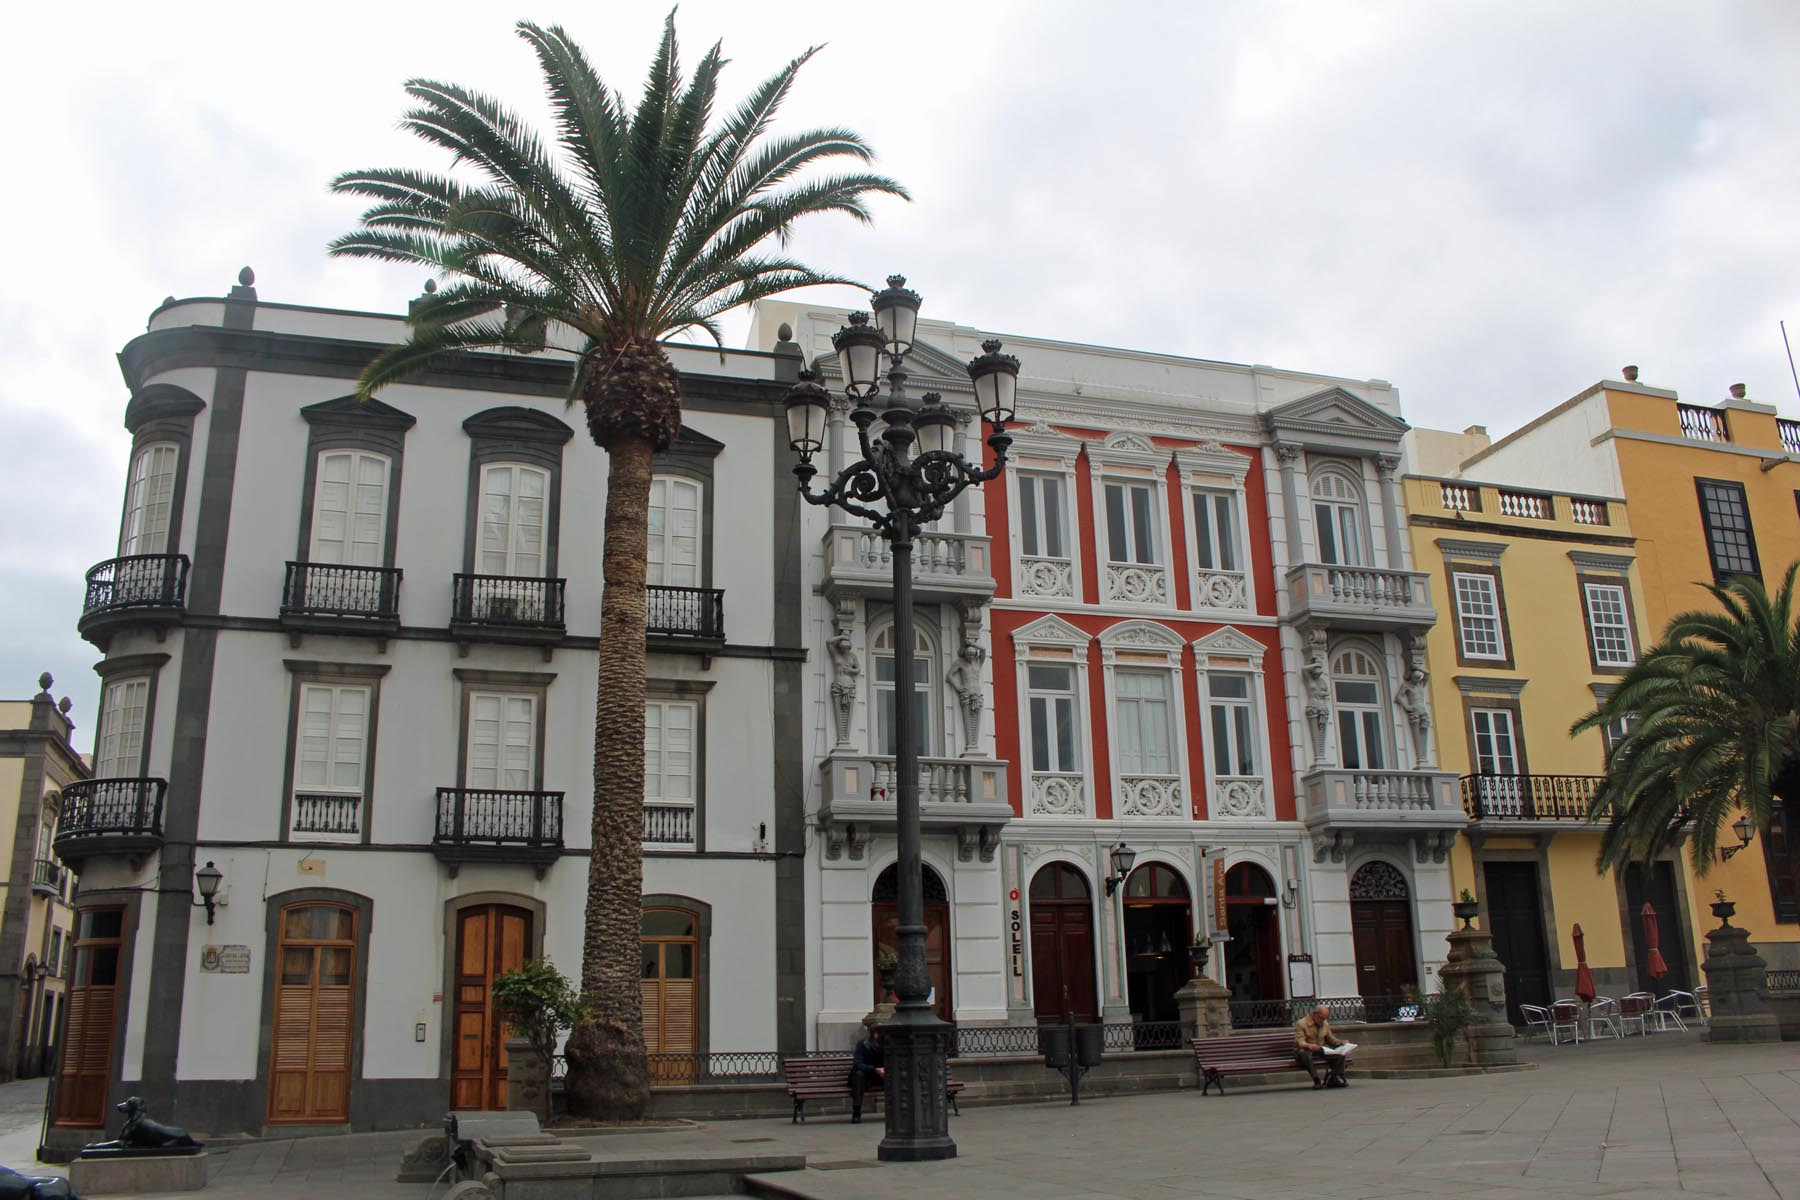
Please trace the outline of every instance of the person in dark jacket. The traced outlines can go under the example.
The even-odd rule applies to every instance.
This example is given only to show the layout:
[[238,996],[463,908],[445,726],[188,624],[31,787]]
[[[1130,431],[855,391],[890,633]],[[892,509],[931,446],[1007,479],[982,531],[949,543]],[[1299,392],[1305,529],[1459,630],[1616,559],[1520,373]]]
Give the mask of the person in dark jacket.
[[860,1123],[863,1100],[866,1088],[872,1084],[881,1087],[884,1079],[884,1055],[880,1044],[879,1027],[871,1025],[867,1027],[865,1038],[857,1043],[854,1049],[849,1081],[852,1103],[852,1123]]

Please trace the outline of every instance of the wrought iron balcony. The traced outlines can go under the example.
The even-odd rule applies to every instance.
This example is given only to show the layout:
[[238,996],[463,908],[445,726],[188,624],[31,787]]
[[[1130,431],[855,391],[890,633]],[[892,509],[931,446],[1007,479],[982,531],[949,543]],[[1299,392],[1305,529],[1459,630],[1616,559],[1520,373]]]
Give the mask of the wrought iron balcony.
[[1287,577],[1291,619],[1297,623],[1318,622],[1335,628],[1386,631],[1430,628],[1437,618],[1430,596],[1427,573],[1313,563],[1304,563],[1289,570]]
[[534,868],[540,878],[563,850],[562,791],[482,789],[444,786],[436,791],[436,821],[432,852],[449,866],[453,878],[463,863],[472,862],[525,864]]
[[1564,825],[1589,824],[1592,801],[1604,776],[1516,774],[1512,775],[1470,774],[1459,780],[1464,811],[1473,821],[1493,821],[1515,824],[1523,822],[1552,822]]
[[295,837],[312,839],[359,840],[362,833],[363,797],[360,793],[325,793],[300,791],[293,795],[291,830]]
[[[983,861],[991,861],[1001,828],[1013,815],[1007,792],[1005,762],[982,758],[920,758],[918,784],[922,826],[926,834],[953,832],[957,838],[959,859],[970,862],[978,851]],[[892,831],[896,824],[897,779],[895,757],[834,749],[820,765],[824,778],[820,815],[826,838],[826,857],[836,859],[846,852],[853,860],[861,857],[868,834],[875,829]]]
[[101,778],[73,782],[62,788],[62,807],[54,843],[55,855],[66,863],[78,865],[89,858],[112,855],[126,856],[137,862],[163,845],[162,818],[167,782],[159,778]]
[[355,631],[394,632],[399,626],[398,597],[403,571],[399,568],[376,567],[289,561],[287,565],[280,612],[283,623],[296,628],[316,627],[336,632]]
[[1413,841],[1420,860],[1443,861],[1456,834],[1468,821],[1457,797],[1457,777],[1449,772],[1433,770],[1357,770],[1319,766],[1303,774],[1304,820],[1313,840],[1315,861],[1340,861],[1357,841]]
[[689,804],[666,804],[646,802],[644,808],[643,846],[653,849],[673,849],[692,848],[696,843],[696,806]]
[[[971,598],[984,600],[992,596],[996,586],[992,574],[989,539],[986,535],[926,529],[915,536],[912,561],[915,600],[922,603]],[[833,524],[827,532],[824,545],[826,562],[826,589],[828,594],[887,594],[892,591],[892,551],[885,539],[868,525]]]
[[163,628],[179,622],[185,608],[185,593],[190,563],[187,555],[131,555],[98,563],[87,572],[83,613],[77,625],[80,635],[104,650],[113,632],[128,626],[154,626],[160,635]]
[[452,632],[462,639],[548,645],[561,641],[565,633],[565,579],[557,578],[515,577],[457,572],[453,578]]
[[724,640],[723,589],[650,585],[647,589],[647,635],[651,640],[664,639],[707,642],[722,644]]
[[35,891],[54,896],[61,896],[67,873],[64,867],[54,860],[41,858],[34,861],[32,884]]

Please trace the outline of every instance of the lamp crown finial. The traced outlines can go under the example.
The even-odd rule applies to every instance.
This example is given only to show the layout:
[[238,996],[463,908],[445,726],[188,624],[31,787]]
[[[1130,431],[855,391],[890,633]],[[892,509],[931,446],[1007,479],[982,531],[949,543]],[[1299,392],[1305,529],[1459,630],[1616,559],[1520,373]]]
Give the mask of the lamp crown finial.
[[886,282],[890,288],[902,288],[906,283],[906,279],[905,275],[895,274],[887,277]]
[[850,326],[859,327],[867,325],[869,318],[869,313],[858,311],[849,314],[848,319]]
[[982,348],[986,353],[991,354],[998,353],[1002,347],[1002,342],[996,338],[989,338],[982,343]]

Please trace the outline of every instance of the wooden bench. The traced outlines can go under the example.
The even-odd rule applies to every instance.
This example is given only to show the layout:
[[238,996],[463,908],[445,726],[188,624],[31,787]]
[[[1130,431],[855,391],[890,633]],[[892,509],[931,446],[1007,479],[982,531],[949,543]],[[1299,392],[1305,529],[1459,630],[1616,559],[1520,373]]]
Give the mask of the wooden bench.
[[1292,1070],[1305,1073],[1306,1069],[1298,1060],[1294,1033],[1285,1031],[1196,1039],[1191,1042],[1197,1070],[1201,1076],[1203,1096],[1216,1084],[1222,1096],[1224,1077],[1228,1075],[1265,1074]]
[[[849,1099],[852,1095],[849,1084],[852,1056],[846,1054],[804,1058],[796,1057],[783,1059],[782,1064],[787,1093],[794,1103],[791,1123],[803,1123],[805,1119],[805,1103],[809,1100]],[[961,1115],[956,1096],[966,1087],[964,1083],[946,1074],[946,1099],[955,1113]],[[865,1091],[865,1100],[872,1105],[883,1099],[884,1087],[872,1086]]]

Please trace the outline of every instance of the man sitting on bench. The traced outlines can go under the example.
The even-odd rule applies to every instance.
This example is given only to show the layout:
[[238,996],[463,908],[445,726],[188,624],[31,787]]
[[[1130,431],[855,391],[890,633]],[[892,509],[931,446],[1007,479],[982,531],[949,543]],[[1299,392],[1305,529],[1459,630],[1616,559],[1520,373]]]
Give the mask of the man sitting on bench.
[[860,1123],[865,1090],[871,1082],[878,1087],[883,1086],[884,1074],[884,1058],[879,1039],[879,1026],[869,1025],[864,1039],[858,1042],[854,1049],[849,1079],[852,1107],[852,1123]]
[[[1295,1025],[1296,1055],[1299,1064],[1309,1073],[1314,1088],[1347,1086],[1344,1075],[1348,1055],[1327,1055],[1324,1048],[1344,1045],[1343,1041],[1334,1035],[1328,1022],[1328,1011],[1324,1005],[1318,1005],[1310,1014]],[[1319,1068],[1321,1062],[1326,1068],[1325,1078],[1321,1079]]]

